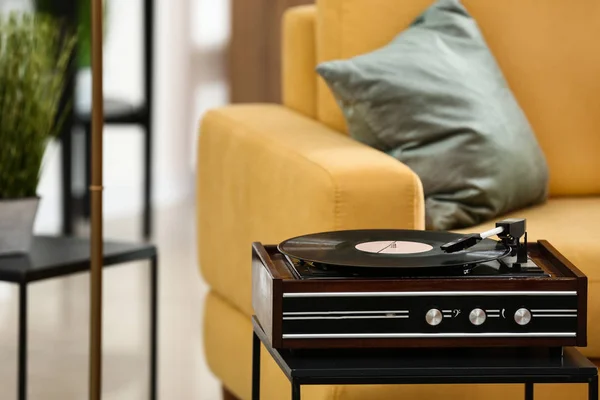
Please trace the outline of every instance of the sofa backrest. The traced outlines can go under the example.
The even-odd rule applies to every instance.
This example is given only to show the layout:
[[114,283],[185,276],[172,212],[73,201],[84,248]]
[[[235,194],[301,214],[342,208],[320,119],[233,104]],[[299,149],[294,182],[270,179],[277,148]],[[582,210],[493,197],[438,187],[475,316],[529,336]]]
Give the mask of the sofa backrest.
[[[550,191],[552,195],[579,195],[600,194],[600,42],[600,2],[596,0],[501,0],[462,0],[465,6],[478,23],[510,86],[530,121],[547,158],[550,170]],[[303,29],[313,28],[314,45],[299,49],[286,48],[285,54],[299,53],[284,62],[284,102],[300,104],[300,111],[341,132],[347,131],[343,117],[327,86],[314,72],[314,67],[321,62],[333,59],[343,59],[368,52],[386,44],[413,21],[433,0],[317,0],[317,6],[304,8]],[[305,77],[301,81],[303,95],[294,97],[293,92],[300,75]],[[293,63],[298,71],[287,72]],[[286,36],[294,36],[287,28]],[[286,39],[284,43],[289,47],[291,42]]]

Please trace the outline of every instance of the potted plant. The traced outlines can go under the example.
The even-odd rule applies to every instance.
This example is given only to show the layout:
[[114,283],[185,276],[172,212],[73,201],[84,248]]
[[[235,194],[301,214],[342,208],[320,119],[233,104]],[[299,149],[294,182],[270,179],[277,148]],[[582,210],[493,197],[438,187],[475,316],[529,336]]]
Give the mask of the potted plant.
[[0,254],[28,252],[32,236],[33,226],[39,200],[36,192],[43,158],[47,144],[58,131],[65,112],[64,106],[59,114],[64,85],[76,38],[65,32],[53,18],[47,15],[24,13],[11,13],[0,17]]

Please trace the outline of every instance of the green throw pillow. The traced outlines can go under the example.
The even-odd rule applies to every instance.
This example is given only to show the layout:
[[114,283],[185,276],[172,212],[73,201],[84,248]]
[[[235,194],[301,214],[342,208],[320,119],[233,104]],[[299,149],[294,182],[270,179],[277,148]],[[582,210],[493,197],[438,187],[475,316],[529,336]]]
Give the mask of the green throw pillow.
[[382,49],[347,60],[336,60],[320,64],[316,70],[326,81],[343,110],[351,136],[396,158],[411,168],[421,178],[426,200],[427,229],[441,230],[468,227],[508,212],[544,201],[547,196],[548,176],[546,161],[527,119],[510,90],[476,23],[458,0],[440,0],[435,3],[408,28]]

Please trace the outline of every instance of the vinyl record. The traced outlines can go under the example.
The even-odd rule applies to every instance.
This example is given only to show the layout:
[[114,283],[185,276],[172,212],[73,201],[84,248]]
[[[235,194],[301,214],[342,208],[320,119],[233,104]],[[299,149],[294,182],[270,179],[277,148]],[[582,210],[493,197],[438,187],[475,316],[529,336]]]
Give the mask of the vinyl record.
[[381,268],[432,268],[465,266],[495,260],[509,254],[510,249],[501,243],[490,239],[485,239],[469,249],[453,253],[445,253],[439,246],[464,236],[457,233],[408,230],[347,230],[312,234],[289,239],[279,244],[278,249],[284,254],[301,260],[335,266]]

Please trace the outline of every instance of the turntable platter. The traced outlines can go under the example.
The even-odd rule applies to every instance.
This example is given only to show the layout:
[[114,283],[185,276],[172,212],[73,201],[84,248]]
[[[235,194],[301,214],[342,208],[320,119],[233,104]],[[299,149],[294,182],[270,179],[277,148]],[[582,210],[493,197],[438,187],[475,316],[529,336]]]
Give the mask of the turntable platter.
[[341,266],[357,268],[432,268],[465,266],[495,260],[510,254],[510,249],[502,243],[489,239],[485,239],[469,249],[453,253],[445,253],[439,246],[464,236],[457,233],[409,230],[348,230],[311,234],[289,239],[279,244],[278,248],[281,253],[301,260],[335,266]]

